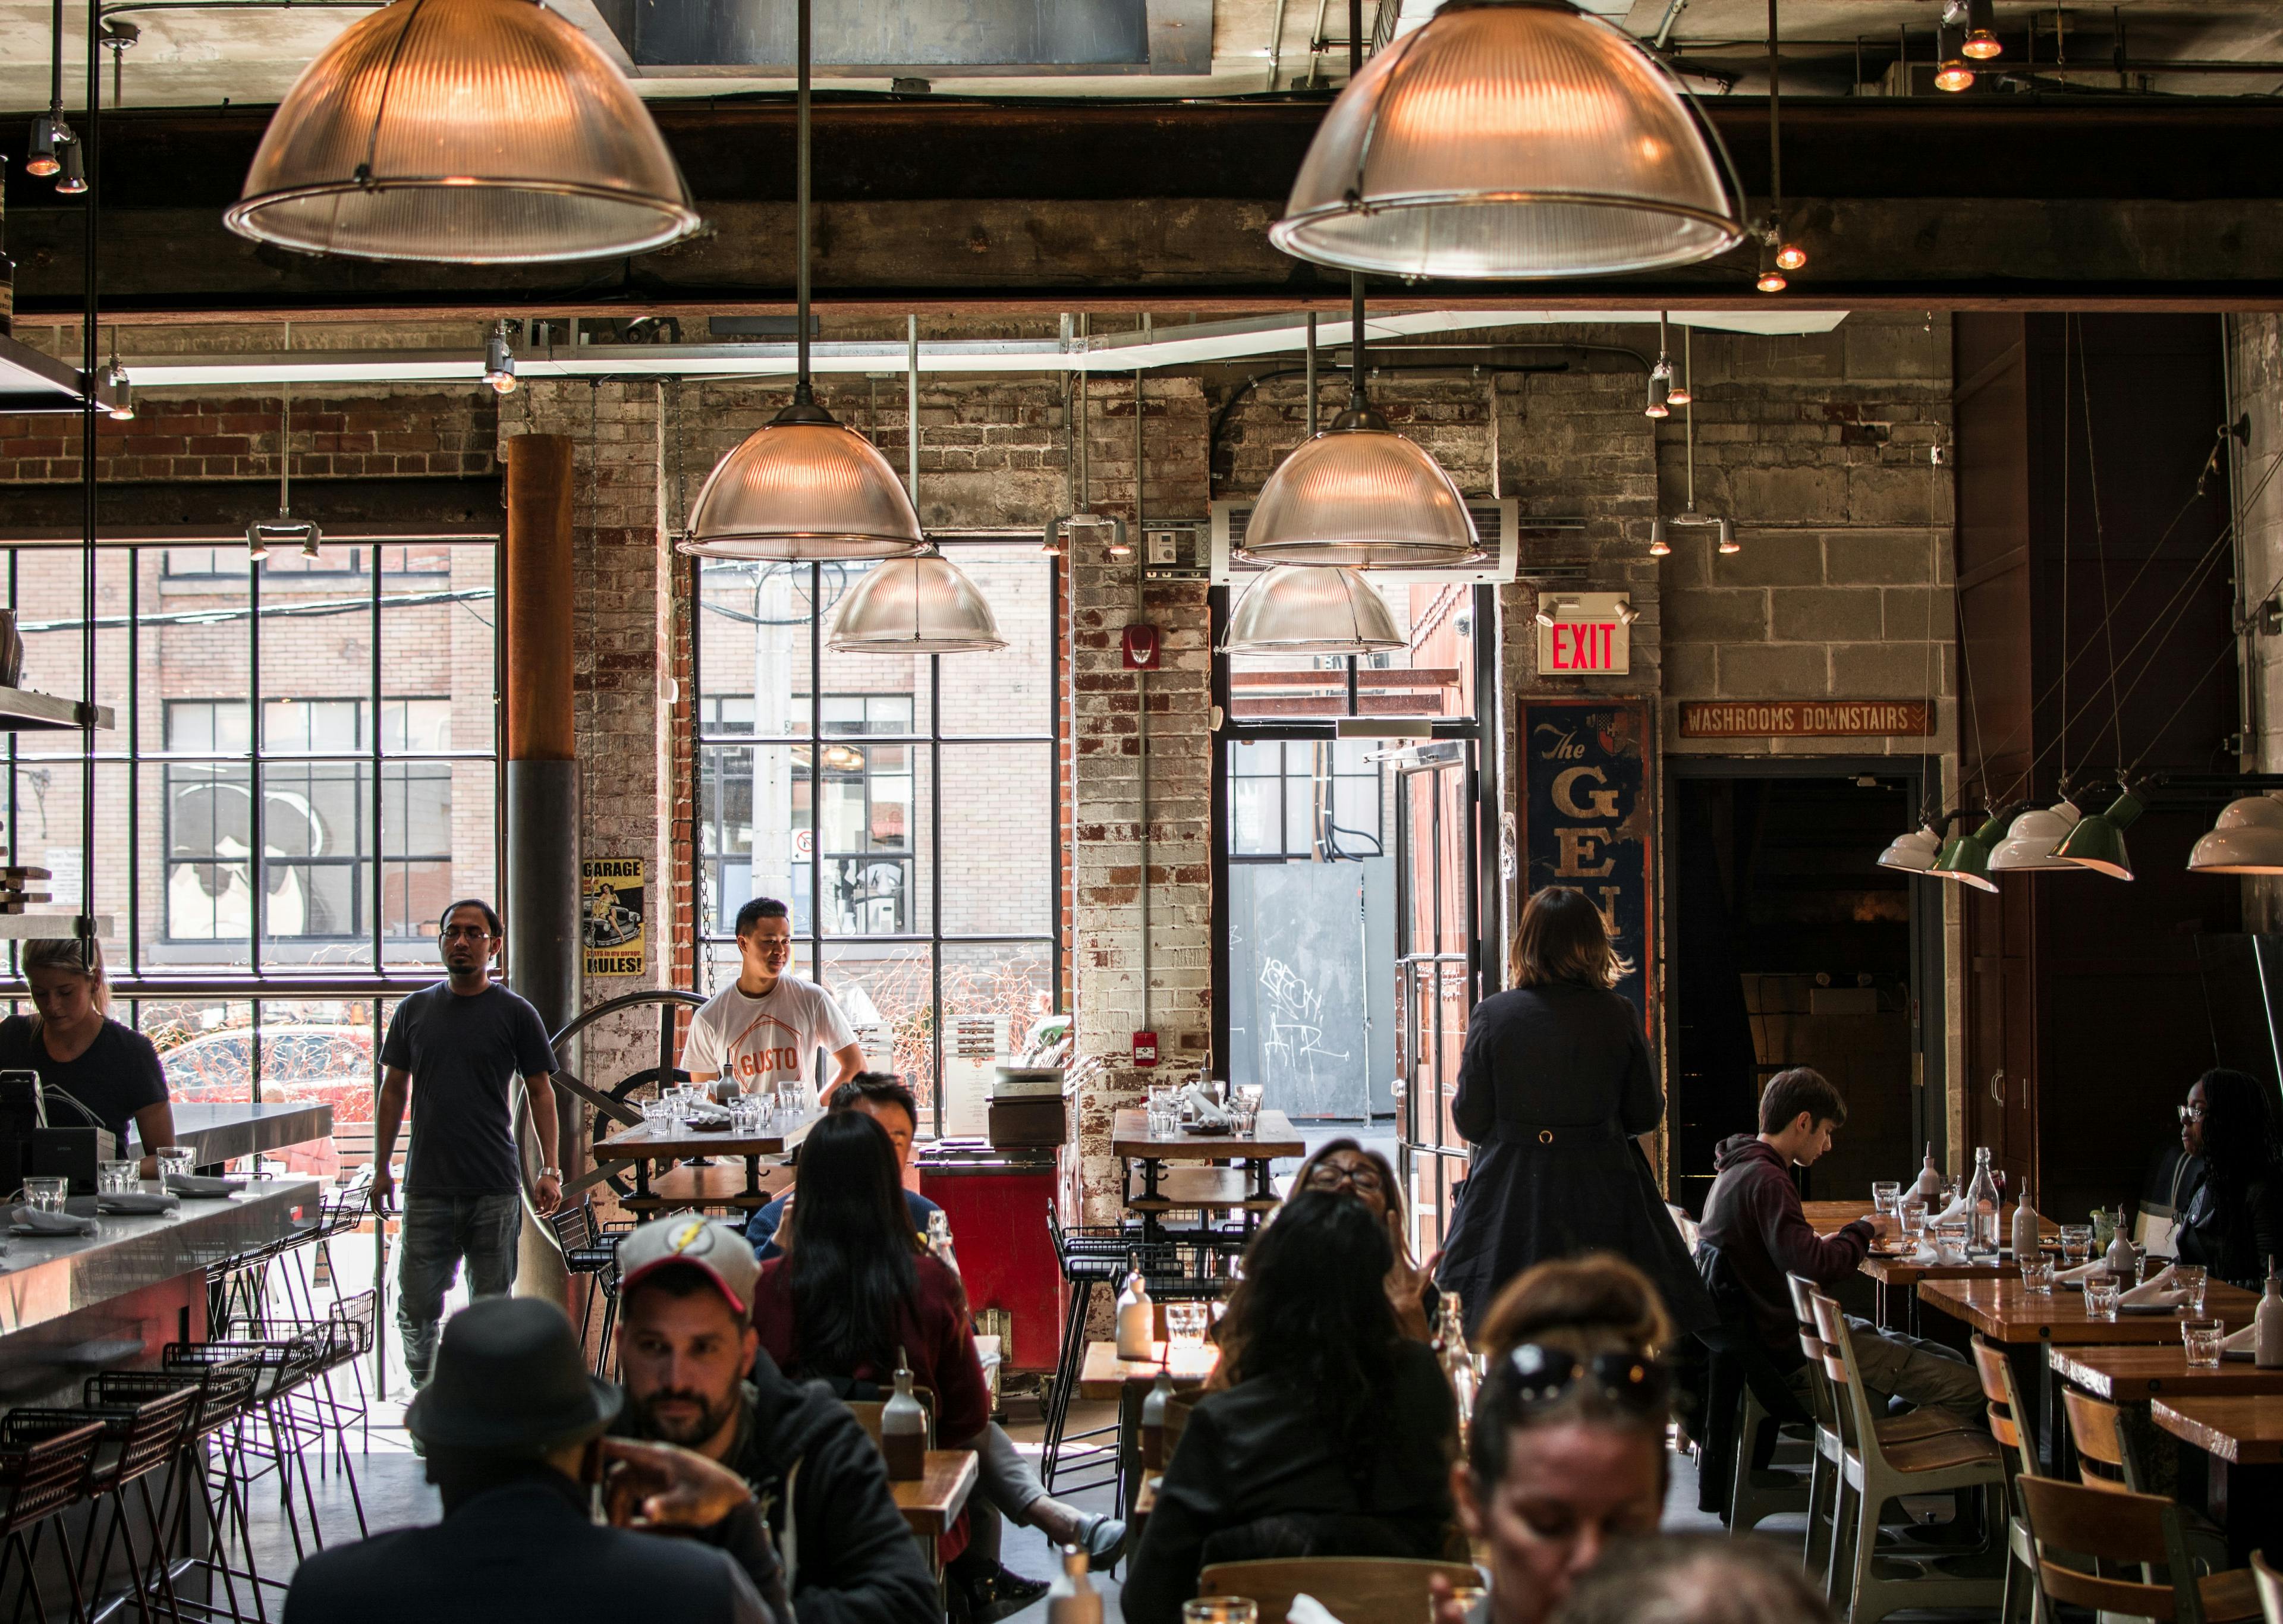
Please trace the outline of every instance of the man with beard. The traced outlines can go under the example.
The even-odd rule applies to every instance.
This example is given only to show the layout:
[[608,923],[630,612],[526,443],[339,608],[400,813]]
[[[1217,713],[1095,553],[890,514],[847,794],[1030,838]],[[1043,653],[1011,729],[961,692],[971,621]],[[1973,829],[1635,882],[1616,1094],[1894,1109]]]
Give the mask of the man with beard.
[[759,1267],[749,1243],[733,1228],[684,1214],[642,1225],[621,1242],[619,1351],[626,1403],[613,1433],[683,1446],[736,1472],[753,1488],[775,1538],[797,1624],[936,1624],[937,1588],[894,1502],[880,1454],[846,1407],[822,1385],[793,1383],[760,1348],[750,1316]]

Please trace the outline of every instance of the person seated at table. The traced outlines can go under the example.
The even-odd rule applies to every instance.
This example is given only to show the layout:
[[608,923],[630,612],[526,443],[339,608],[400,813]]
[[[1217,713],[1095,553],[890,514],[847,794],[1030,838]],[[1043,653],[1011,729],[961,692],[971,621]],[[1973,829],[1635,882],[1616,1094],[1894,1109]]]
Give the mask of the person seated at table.
[[[1732,1136],[1716,1148],[1716,1176],[1699,1228],[1698,1266],[1730,1332],[1751,1332],[1805,1403],[1809,1376],[1800,1348],[1798,1325],[1786,1276],[1796,1274],[1828,1292],[1856,1272],[1875,1235],[1890,1231],[1894,1220],[1882,1216],[1857,1219],[1827,1236],[1818,1235],[1807,1220],[1790,1169],[1810,1166],[1828,1150],[1848,1112],[1837,1089],[1818,1072],[1804,1067],[1787,1069],[1770,1080],[1761,1096],[1759,1134]],[[1983,1425],[1986,1403],[1975,1371],[1957,1352],[1931,1341],[1891,1332],[1851,1315],[1849,1324],[1864,1380],[1882,1406],[1891,1395],[1915,1406],[1937,1408],[1975,1426]]]
[[1219,1326],[1220,1360],[1212,1390],[1196,1403],[1167,1467],[1119,1601],[1126,1624],[1176,1624],[1204,1566],[1219,1561],[1308,1556],[1441,1557],[1453,1546],[1450,1465],[1457,1451],[1455,1399],[1431,1349],[1400,1334],[1383,1286],[1393,1259],[1386,1225],[1358,1201],[1322,1190],[1300,1190],[1246,1249],[1243,1275]]
[[[783,1255],[762,1265],[756,1286],[755,1322],[763,1349],[796,1379],[821,1380],[839,1397],[865,1403],[888,1397],[900,1361],[911,1371],[915,1387],[931,1393],[939,1448],[987,1453],[991,1408],[960,1278],[912,1229],[888,1132],[872,1116],[852,1110],[828,1115],[809,1131],[797,1168],[794,1207],[781,1236]],[[1045,1588],[1009,1572],[980,1550],[966,1560],[973,1513],[964,1509],[939,1542],[939,1551],[977,1624],[986,1624],[1036,1600]]]
[[2263,1286],[2270,1258],[2283,1261],[2283,1143],[2279,1143],[2276,1122],[2256,1080],[2240,1071],[2215,1068],[2199,1077],[2179,1110],[2183,1148],[2203,1162],[2203,1177],[2173,1233],[2178,1262],[2205,1266],[2211,1278],[2256,1290]]
[[1788,1555],[1774,1542],[1694,1534],[1654,1535],[1619,1542],[1572,1589],[1549,1624],[1832,1624],[1828,1601],[1804,1578],[1796,1552]]
[[46,1120],[53,1127],[96,1125],[113,1134],[116,1154],[124,1154],[130,1118],[143,1154],[141,1177],[157,1177],[156,1147],[173,1144],[175,1131],[164,1068],[151,1041],[133,1028],[109,1018],[111,998],[102,947],[93,939],[36,938],[24,943],[21,961],[35,1011],[0,1019],[0,1070],[35,1070],[50,1100]]
[[[1600,1254],[1540,1263],[1516,1278],[1490,1307],[1484,1322],[1490,1366],[1472,1413],[1466,1458],[1452,1467],[1452,1487],[1461,1523],[1474,1548],[1485,1551],[1491,1593],[1475,1624],[1542,1624],[1616,1541],[1658,1529],[1671,1478],[1667,1436],[1670,1379],[1656,1354],[1672,1336],[1666,1311],[1647,1276],[1622,1257]],[[1436,1624],[1466,1624],[1445,1580],[1431,1579]]]
[[[896,1075],[862,1070],[830,1092],[827,1109],[836,1112],[853,1110],[873,1118],[886,1131],[894,1149],[900,1170],[908,1166],[917,1124],[917,1106],[914,1095]],[[782,1255],[775,1238],[794,1198],[790,1189],[754,1213],[745,1230],[759,1259],[765,1262]],[[931,1216],[942,1210],[938,1204],[918,1192],[906,1186],[904,1198],[915,1232],[925,1235]]]
[[683,1214],[643,1224],[619,1243],[619,1328],[615,1345],[625,1399],[613,1434],[682,1447],[730,1469],[761,1500],[775,1546],[793,1558],[788,1581],[796,1624],[939,1624],[937,1589],[892,1495],[882,1457],[846,1405],[822,1389],[791,1380],[760,1347],[750,1316],[760,1267],[735,1228]]
[[1296,1193],[1314,1188],[1352,1196],[1386,1226],[1394,1259],[1385,1280],[1385,1288],[1402,1334],[1415,1340],[1430,1340],[1441,1297],[1432,1278],[1440,1253],[1422,1265],[1414,1262],[1405,1224],[1391,1199],[1399,1187],[1392,1167],[1380,1153],[1365,1148],[1352,1138],[1340,1138],[1324,1144],[1302,1165],[1290,1187]]

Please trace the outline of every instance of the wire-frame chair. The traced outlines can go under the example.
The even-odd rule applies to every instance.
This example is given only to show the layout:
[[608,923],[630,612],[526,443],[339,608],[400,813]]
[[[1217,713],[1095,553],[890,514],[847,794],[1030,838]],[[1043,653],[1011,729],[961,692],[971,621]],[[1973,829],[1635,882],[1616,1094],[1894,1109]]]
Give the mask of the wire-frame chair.
[[[331,1333],[321,1330],[269,1338],[240,1338],[167,1344],[160,1368],[191,1374],[215,1365],[245,1365],[254,1370],[254,1387],[241,1411],[231,1443],[239,1465],[238,1483],[247,1495],[265,1471],[277,1472],[281,1509],[299,1563],[312,1547],[323,1549],[323,1533],[305,1454],[302,1418],[292,1400],[319,1372],[332,1344]],[[297,1480],[310,1526],[305,1541],[293,1496]],[[267,1461],[267,1465],[247,1466],[249,1461]],[[261,1580],[261,1583],[283,1586],[281,1581]]]
[[71,1619],[83,1624],[89,1614],[66,1527],[57,1519],[85,1498],[105,1428],[100,1422],[84,1421],[59,1424],[24,1410],[0,1418],[0,1488],[7,1498],[0,1511],[0,1598],[5,1598],[11,1576],[18,1586],[12,1618],[20,1619],[27,1599],[42,1624],[50,1615],[37,1582],[39,1547],[48,1525],[54,1522],[63,1557],[58,1568],[71,1589]]
[[[238,1478],[232,1435],[254,1388],[257,1372],[249,1364],[208,1365],[194,1371],[144,1370],[103,1372],[89,1379],[83,1389],[89,1408],[135,1404],[179,1390],[190,1391],[196,1400],[160,1504],[160,1526],[170,1528],[182,1524],[194,1493],[211,1537],[207,1550],[185,1552],[183,1561],[207,1575],[204,1599],[176,1586],[175,1607],[216,1617],[223,1611],[212,1601],[213,1581],[219,1580],[230,1618],[242,1621],[237,1580],[248,1579],[255,1619],[266,1624],[266,1612],[253,1573],[250,1525]],[[233,1535],[245,1562],[244,1569],[234,1568],[229,1559]],[[214,1462],[214,1478],[209,1479],[208,1455]]]
[[[106,1588],[113,1548],[123,1546],[127,1570],[132,1576],[131,1596],[139,1618],[151,1618],[150,1599],[155,1587],[170,1617],[180,1617],[173,1583],[168,1529],[151,1495],[150,1479],[175,1460],[197,1414],[199,1394],[194,1387],[179,1387],[123,1403],[51,1409],[27,1408],[12,1412],[10,1418],[60,1431],[87,1422],[104,1429],[85,1488],[90,1499],[109,1503],[110,1518],[98,1551],[91,1521],[80,1561],[93,1558],[91,1574],[83,1566],[76,1582],[82,1593],[101,1595]],[[130,1490],[139,1501],[152,1549],[139,1551],[128,1504]]]
[[[606,1374],[619,1304],[617,1248],[632,1227],[598,1224],[591,1196],[548,1216],[548,1221],[563,1254],[569,1275],[590,1282],[580,1318],[580,1347],[592,1371]],[[588,1343],[594,1332],[594,1304],[599,1295],[604,1304],[599,1336],[590,1355]]]
[[[305,1428],[318,1438],[317,1470],[322,1474],[336,1461],[347,1483],[361,1538],[370,1535],[348,1440],[353,1428],[359,1434],[361,1451],[369,1452],[370,1395],[363,1379],[362,1362],[373,1349],[378,1326],[378,1292],[375,1287],[335,1300],[320,1317],[307,1319],[254,1319],[230,1327],[232,1336],[268,1343],[302,1339],[316,1348],[316,1362],[308,1379],[291,1389],[284,1398],[297,1441]],[[344,1398],[335,1376],[345,1370],[355,1387],[355,1401]]]

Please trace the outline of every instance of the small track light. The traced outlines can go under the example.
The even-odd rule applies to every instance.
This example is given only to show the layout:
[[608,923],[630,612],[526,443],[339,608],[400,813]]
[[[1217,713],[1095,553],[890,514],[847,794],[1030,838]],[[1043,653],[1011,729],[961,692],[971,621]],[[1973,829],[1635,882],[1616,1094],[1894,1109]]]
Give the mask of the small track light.
[[1937,29],[1938,51],[1938,67],[1934,78],[1935,88],[1946,92],[1963,92],[1974,84],[1975,76],[1972,66],[1964,51],[1964,30],[1945,23]]
[[1671,549],[1665,532],[1665,522],[1661,517],[1653,519],[1648,550],[1649,556],[1661,558],[1670,556]]
[[515,359],[510,345],[507,322],[502,320],[495,322],[487,340],[485,369],[482,379],[498,393],[505,394],[513,391],[518,384],[515,369]]
[[88,192],[89,185],[84,169],[82,143],[67,128],[64,133],[67,138],[61,149],[62,172],[55,189],[60,195],[80,195]]
[[323,539],[320,527],[312,521],[296,518],[283,506],[274,519],[255,520],[247,527],[248,557],[256,561],[268,557],[273,546],[300,546],[304,557],[316,557]]
[[1776,245],[1771,240],[1763,240],[1760,267],[1756,282],[1757,290],[1765,293],[1780,292],[1788,287],[1788,280],[1779,265]]
[[1647,403],[1644,409],[1645,416],[1653,419],[1664,419],[1671,416],[1669,403],[1671,389],[1671,370],[1669,361],[1661,358],[1648,375]]
[[1807,257],[1803,248],[1795,243],[1785,242],[1779,248],[1775,256],[1775,262],[1778,268],[1785,271],[1796,271],[1804,267],[1807,262]]
[[313,524],[301,547],[301,555],[305,559],[316,560],[321,557],[321,536],[316,527]]
[[268,531],[269,527],[264,521],[256,520],[250,523],[247,528],[247,555],[250,562],[257,562],[266,559],[269,553]]
[[1546,597],[1541,595],[1539,599],[1534,618],[1539,626],[1550,627],[1555,625],[1557,616],[1566,612],[1574,612],[1579,608],[1579,601],[1573,596]]
[[1630,626],[1640,618],[1640,612],[1627,599],[1618,602],[1615,610],[1615,615],[1620,624]]
[[124,421],[135,416],[131,379],[114,354],[97,375],[97,397],[107,415],[113,420]]
[[1718,532],[1718,552],[1723,555],[1732,555],[1741,551],[1741,544],[1735,535],[1732,521],[1724,517],[1717,520]]
[[44,177],[58,175],[62,167],[62,152],[70,141],[69,132],[56,112],[51,111],[33,120],[24,171],[27,175]]
[[1941,21],[1962,31],[1961,53],[1966,58],[1976,61],[1993,59],[2002,54],[2003,46],[1994,33],[1994,0],[1948,0]]
[[1666,399],[1670,407],[1686,407],[1693,403],[1693,394],[1683,379],[1675,377],[1670,385]]

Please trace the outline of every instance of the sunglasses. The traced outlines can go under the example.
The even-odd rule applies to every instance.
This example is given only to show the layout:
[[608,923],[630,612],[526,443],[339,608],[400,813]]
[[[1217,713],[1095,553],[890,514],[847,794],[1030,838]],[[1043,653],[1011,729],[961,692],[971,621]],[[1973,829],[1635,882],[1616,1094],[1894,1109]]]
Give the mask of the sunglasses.
[[1628,1410],[1645,1414],[1662,1410],[1667,1402],[1671,1379],[1664,1366],[1645,1355],[1611,1351],[1584,1360],[1567,1351],[1529,1341],[1515,1347],[1507,1357],[1515,1395],[1524,1410],[1557,1403],[1582,1380],[1591,1380],[1606,1400]]
[[1309,1188],[1330,1190],[1344,1183],[1355,1188],[1376,1191],[1382,1189],[1382,1180],[1375,1170],[1367,1166],[1351,1167],[1325,1162],[1312,1169],[1306,1182]]

